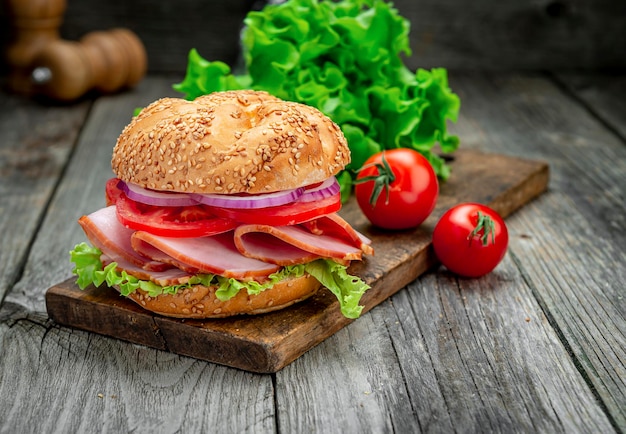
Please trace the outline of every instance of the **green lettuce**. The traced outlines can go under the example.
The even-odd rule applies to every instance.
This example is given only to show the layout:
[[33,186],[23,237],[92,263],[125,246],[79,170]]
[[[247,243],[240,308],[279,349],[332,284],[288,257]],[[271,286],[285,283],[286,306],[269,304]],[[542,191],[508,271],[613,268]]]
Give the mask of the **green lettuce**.
[[306,271],[316,279],[336,296],[340,304],[340,308],[343,315],[348,318],[359,318],[363,307],[358,304],[363,294],[370,287],[360,279],[347,273],[345,266],[329,260],[317,260],[305,265]]
[[97,287],[105,283],[110,287],[116,286],[123,296],[127,296],[139,289],[143,290],[153,297],[163,294],[174,294],[197,283],[206,286],[217,285],[216,296],[220,301],[226,301],[235,296],[240,290],[246,290],[248,294],[255,295],[272,287],[275,283],[290,277],[301,277],[306,271],[331,291],[338,299],[341,311],[347,318],[358,318],[363,308],[358,305],[362,295],[370,287],[359,278],[348,274],[346,267],[331,260],[319,259],[307,264],[301,264],[283,267],[278,271],[270,275],[268,280],[263,283],[252,281],[242,281],[212,274],[200,274],[192,276],[186,284],[167,286],[161,286],[153,282],[142,280],[130,275],[124,271],[117,271],[117,263],[113,262],[105,266],[100,259],[102,252],[98,249],[84,242],[76,245],[74,249],[70,251],[70,259],[75,265],[72,271],[77,277],[77,283],[81,290],[92,284]]
[[[289,0],[283,3],[268,5],[261,10],[247,13],[242,41],[246,70],[241,74],[233,74],[229,66],[219,61],[207,61],[194,49],[190,50],[186,75],[183,81],[172,86],[190,100],[210,92],[248,88],[267,91],[278,97],[314,106],[327,115],[341,127],[348,141],[352,156],[349,173],[361,167],[368,157],[381,150],[402,147],[416,149],[428,159],[440,178],[447,179],[450,172],[445,162],[433,149],[438,143],[442,152],[449,153],[457,149],[460,140],[447,132],[446,120],[456,122],[460,106],[460,99],[448,86],[447,71],[443,68],[408,70],[402,57],[411,55],[408,36],[410,24],[391,4],[381,0],[345,0],[339,1]],[[351,180],[344,177],[341,184],[349,188]]]

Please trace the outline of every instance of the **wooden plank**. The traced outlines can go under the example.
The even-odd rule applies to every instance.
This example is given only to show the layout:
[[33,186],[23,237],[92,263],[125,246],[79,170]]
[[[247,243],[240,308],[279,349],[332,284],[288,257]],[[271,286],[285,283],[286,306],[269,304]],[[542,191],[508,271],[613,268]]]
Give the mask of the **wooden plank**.
[[[96,426],[99,432],[213,432],[216,427],[224,427],[220,432],[244,432],[267,433],[276,432],[273,397],[274,391],[271,377],[254,374],[143,347],[85,332],[58,327],[43,313],[32,313],[17,305],[4,303],[0,316],[0,342],[2,349],[0,360],[0,419],[3,431],[14,433],[45,432],[92,432]],[[37,428],[33,429],[33,420],[37,420]]]
[[[78,126],[82,128],[79,142],[53,200],[48,205],[47,212],[41,223],[42,228],[33,242],[28,262],[24,265],[23,276],[7,296],[7,301],[16,303],[36,312],[46,311],[43,296],[51,281],[59,282],[68,278],[71,274],[71,267],[68,267],[68,249],[85,238],[82,231],[75,223],[80,216],[104,205],[104,193],[102,186],[112,175],[110,167],[111,154],[115,141],[125,125],[130,121],[134,108],[144,106],[168,92],[175,93],[165,83],[171,84],[171,80],[154,82],[147,80],[136,89],[117,95],[102,97],[94,106],[86,123]],[[28,233],[33,234],[35,229],[30,229]],[[42,268],[41,264],[50,265]],[[25,219],[31,218],[26,214]]]
[[75,143],[81,124],[87,113],[90,104],[86,102],[72,106],[56,107],[9,95],[3,95],[0,99],[0,247],[0,301],[19,277],[34,233],[44,212]]
[[556,79],[566,87],[577,100],[582,102],[593,113],[620,137],[622,141],[626,141],[626,74],[622,73],[611,74],[607,73],[598,73],[588,74],[570,72],[564,73],[555,73]]
[[[412,283],[393,300],[394,316],[390,315],[387,322],[392,340],[397,351],[412,399],[419,407],[420,423],[427,424],[433,413],[448,418],[455,430],[462,425],[469,432],[487,430],[497,432],[613,432],[611,424],[583,379],[573,367],[567,353],[532,296],[533,288],[528,286],[516,264],[513,250],[494,273],[483,279],[460,279],[442,269]],[[424,356],[416,356],[416,343],[426,351]],[[424,392],[423,388],[429,384],[434,387]],[[428,375],[423,379],[421,375],[425,369]],[[529,207],[538,208],[533,202]],[[519,214],[528,214],[526,209]]]
[[173,92],[171,88],[172,78],[147,78],[133,91],[97,100],[81,128],[77,144],[39,227],[28,229],[33,241],[20,279],[6,296],[0,308],[0,418],[2,430],[19,433],[33,431],[33,420],[38,420],[37,429],[41,431],[84,432],[97,429],[113,432],[145,431],[150,432],[202,432],[224,427],[233,432],[276,432],[272,378],[203,362],[171,353],[59,326],[49,319],[45,310],[44,292],[52,283],[64,280],[71,276],[71,265],[68,260],[68,248],[85,238],[75,221],[79,216],[104,205],[103,182],[111,176],[110,155],[116,138],[130,118],[134,109]]
[[[515,214],[508,222],[510,230],[519,234],[511,240],[510,251],[550,324],[555,330],[580,372],[616,427],[626,431],[626,315],[624,299],[624,283],[626,279],[626,204],[624,193],[626,182],[626,148],[623,138],[605,125],[614,123],[617,116],[598,119],[602,112],[598,111],[591,116],[586,106],[573,104],[571,95],[540,76],[518,75],[457,74],[456,81],[464,102],[463,114],[454,129],[464,140],[464,145],[488,151],[522,155],[548,161],[551,169],[550,191],[523,213]],[[622,92],[603,96],[599,100],[622,100],[626,97]],[[621,88],[608,86],[606,93]]]
[[[426,273],[360,319],[337,333],[275,375],[280,426],[288,432],[298,432],[302,427],[314,426],[321,432],[337,433],[358,431],[381,432],[614,432],[611,424],[585,382],[571,362],[567,351],[543,314],[510,253],[494,272],[479,279],[459,279],[442,269]],[[526,214],[529,207],[536,209],[543,196],[515,214]]]
[[[462,116],[454,130],[461,133],[462,147],[549,160],[551,172],[550,191],[506,220],[512,235],[510,254],[496,272],[472,284],[439,272],[427,275],[412,285],[338,332],[273,376],[252,374],[55,325],[46,319],[43,295],[48,286],[69,276],[66,248],[81,239],[80,229],[67,222],[103,204],[101,181],[109,175],[108,163],[92,156],[106,153],[129,112],[151,98],[167,93],[172,80],[146,80],[135,93],[101,101],[107,108],[95,108],[71,162],[33,245],[23,277],[0,310],[0,373],[0,417],[6,430],[29,432],[35,419],[42,430],[83,431],[96,425],[115,432],[137,430],[198,431],[220,426],[231,432],[265,432],[288,431],[350,432],[355,425],[367,431],[442,432],[491,429],[502,432],[535,431],[566,432],[615,432],[603,411],[609,401],[597,393],[612,376],[596,359],[603,352],[611,364],[623,345],[619,341],[624,322],[618,282],[624,266],[619,260],[623,223],[621,205],[611,210],[619,197],[620,165],[619,140],[541,76],[468,76],[453,74],[453,86],[463,97]],[[593,348],[589,361],[576,355],[581,351],[560,325],[578,315],[579,333],[589,335],[582,306],[608,307],[607,314],[592,326],[611,339],[608,343],[587,341],[583,344]],[[572,282],[576,264],[580,264],[585,280]],[[601,371],[588,388],[580,381]],[[545,300],[544,295],[561,293],[563,299]],[[602,188],[590,195],[593,177]],[[588,224],[591,220],[598,229],[599,239]],[[550,229],[548,239],[542,239],[543,229]],[[618,408],[624,401],[616,394]],[[617,370],[614,379],[625,378]],[[46,254],[52,247],[58,255]]]
[[[391,301],[384,302],[359,319],[330,337],[305,355],[275,374],[277,415],[282,432],[301,432],[308,427],[315,427],[315,432],[332,433],[353,433],[357,432],[384,433],[453,432],[446,428],[445,420],[435,412],[425,412],[418,414],[416,410],[423,402],[422,397],[409,395],[410,386],[417,380],[406,376],[398,362],[398,350],[390,339],[390,329],[387,323]],[[416,417],[432,418],[433,424],[429,427],[421,427]],[[419,363],[424,351],[418,351],[414,356],[413,363]],[[425,368],[422,379],[428,375]],[[406,332],[414,334],[413,329]]]
[[[623,203],[610,210],[624,175],[621,145],[589,113],[543,76],[510,74],[505,75],[453,73],[453,86],[463,100],[460,120],[452,129],[461,136],[461,147],[549,160],[551,176],[549,191],[506,219],[511,238],[509,252],[502,263],[492,274],[476,280],[455,278],[442,268],[428,272],[357,321],[343,329],[276,374],[279,425],[287,431],[297,431],[313,425],[321,432],[342,433],[360,429],[372,432],[624,432],[613,416],[625,408],[622,390],[624,350],[623,277],[626,263],[623,259]],[[578,358],[572,354],[571,330],[566,339],[559,324],[564,320],[580,335],[597,335],[593,340],[582,339],[590,352],[589,357],[577,347]],[[598,190],[591,195],[589,178],[595,177]],[[584,311],[607,309],[607,314],[591,316]],[[542,298],[547,294],[557,297],[547,305]],[[593,317],[591,332],[584,328]],[[555,325],[553,315],[558,315],[559,323]],[[592,212],[594,219],[582,217]]]
[[[338,303],[326,290],[295,307],[269,314],[243,318],[202,321],[167,319],[135,308],[130,301],[122,300],[115,291],[104,291],[93,288],[81,292],[71,280],[48,289],[46,296],[48,313],[57,323],[96,332],[146,345],[153,345],[153,332],[136,335],[134,324],[155,324],[168,349],[173,352],[256,372],[276,372],[308,350],[351,322],[340,314]],[[465,200],[488,203],[505,217],[547,189],[549,169],[545,163],[468,151],[460,151],[452,164],[455,176],[443,185],[436,210],[423,227],[414,230],[395,233],[378,230],[368,224],[353,199],[342,211],[345,218],[371,239],[377,253],[363,262],[353,264],[351,272],[362,277],[372,287],[362,298],[365,312],[382,302],[435,264],[436,260],[430,248],[430,229],[440,215],[453,204]],[[111,320],[100,324],[95,318],[103,314]],[[130,332],[127,328],[129,318],[133,326]],[[160,338],[158,344],[162,348]]]

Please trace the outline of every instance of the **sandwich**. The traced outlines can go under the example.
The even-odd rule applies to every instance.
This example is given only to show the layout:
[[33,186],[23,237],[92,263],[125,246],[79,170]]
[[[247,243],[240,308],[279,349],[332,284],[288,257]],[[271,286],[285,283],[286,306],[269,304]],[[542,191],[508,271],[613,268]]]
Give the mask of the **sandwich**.
[[181,318],[217,318],[245,314],[260,314],[284,308],[308,298],[324,286],[337,297],[341,311],[348,318],[358,318],[362,309],[358,302],[368,287],[359,277],[348,274],[349,263],[374,253],[370,240],[353,228],[337,213],[341,207],[340,188],[335,177],[350,161],[350,152],[345,138],[338,126],[315,108],[277,98],[265,92],[242,90],[212,93],[189,101],[177,98],[163,98],[142,109],[122,131],[113,150],[111,165],[114,176],[105,185],[106,206],[78,220],[89,242],[79,243],[70,253],[80,289],[105,284],[149,311],[166,316]]

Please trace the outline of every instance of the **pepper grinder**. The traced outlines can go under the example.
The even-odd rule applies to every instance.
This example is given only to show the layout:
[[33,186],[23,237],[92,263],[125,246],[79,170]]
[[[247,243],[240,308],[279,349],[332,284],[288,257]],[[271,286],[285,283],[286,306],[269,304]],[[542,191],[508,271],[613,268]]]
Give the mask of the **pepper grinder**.
[[66,7],[66,0],[7,0],[7,9],[12,21],[14,32],[14,42],[7,49],[7,63],[12,69],[7,83],[13,91],[27,95],[41,94],[54,99],[65,101],[75,100],[92,89],[102,93],[110,93],[136,85],[145,75],[147,68],[147,57],[145,49],[139,38],[130,30],[121,28],[90,32],[76,42],[60,39],[59,30]]

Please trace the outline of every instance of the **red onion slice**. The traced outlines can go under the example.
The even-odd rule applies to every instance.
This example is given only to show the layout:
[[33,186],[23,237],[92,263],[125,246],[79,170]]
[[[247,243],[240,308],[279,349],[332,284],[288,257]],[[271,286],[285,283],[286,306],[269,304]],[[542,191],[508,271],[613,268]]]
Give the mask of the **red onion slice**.
[[131,199],[148,205],[169,207],[188,206],[197,205],[197,202],[189,194],[173,192],[164,192],[147,189],[137,186],[137,185],[120,181],[119,188]]
[[198,202],[206,205],[223,208],[250,209],[256,209],[284,205],[295,201],[300,198],[305,188],[297,188],[295,189],[287,190],[270,193],[253,195],[245,195],[207,194],[192,194],[191,197]]
[[310,189],[305,189],[304,193],[300,199],[300,202],[308,202],[320,200],[333,196],[340,192],[340,186],[334,175],[323,182],[319,185]]

